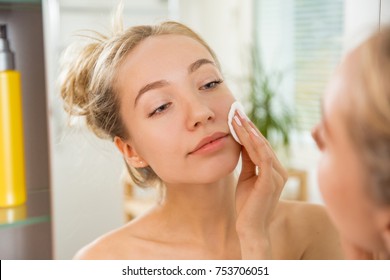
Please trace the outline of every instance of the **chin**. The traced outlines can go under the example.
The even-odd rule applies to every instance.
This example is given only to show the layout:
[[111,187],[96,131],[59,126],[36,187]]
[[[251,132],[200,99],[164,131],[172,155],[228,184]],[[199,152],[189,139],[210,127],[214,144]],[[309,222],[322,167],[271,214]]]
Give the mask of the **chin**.
[[206,166],[196,175],[197,179],[197,180],[201,179],[202,183],[208,184],[209,183],[213,183],[218,181],[232,174],[235,170],[237,166],[239,159],[239,155],[236,157],[224,160],[221,160],[212,166]]

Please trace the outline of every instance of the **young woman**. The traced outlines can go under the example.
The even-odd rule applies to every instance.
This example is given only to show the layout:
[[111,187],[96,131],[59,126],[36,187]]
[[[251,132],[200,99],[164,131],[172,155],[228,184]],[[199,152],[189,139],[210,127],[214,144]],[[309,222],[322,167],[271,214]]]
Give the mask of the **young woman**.
[[390,258],[390,28],[388,27],[374,35],[347,56],[338,69],[325,94],[323,105],[323,121],[313,130],[313,135],[322,153],[322,157],[319,169],[319,182],[322,193],[332,218],[340,231],[347,258],[351,259],[384,258]]
[[[287,173],[278,160],[267,141],[241,111],[236,113],[233,126],[243,146],[239,145],[232,137],[227,122],[229,109],[235,99],[225,83],[215,54],[203,40],[189,28],[177,22],[165,22],[155,26],[137,26],[118,31],[110,37],[101,37],[84,47],[79,54],[65,67],[61,92],[69,113],[85,116],[89,127],[99,136],[110,138],[123,155],[133,181],[140,186],[162,185],[165,192],[159,204],[147,213],[118,229],[103,236],[81,250],[75,257],[81,259],[333,259],[342,257],[338,236],[322,207],[303,203],[279,201],[279,196],[287,178]],[[233,173],[242,154],[242,172],[237,180]]]

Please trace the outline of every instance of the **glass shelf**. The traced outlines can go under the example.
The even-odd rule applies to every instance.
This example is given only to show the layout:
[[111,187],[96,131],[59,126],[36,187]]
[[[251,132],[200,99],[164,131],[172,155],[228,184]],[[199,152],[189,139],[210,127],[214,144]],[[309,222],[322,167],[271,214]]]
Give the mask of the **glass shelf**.
[[19,226],[23,226],[41,223],[48,222],[50,221],[50,195],[48,190],[43,190],[41,191],[36,191],[28,193],[27,198],[27,202],[24,204],[19,206],[6,208],[0,208],[0,229]]

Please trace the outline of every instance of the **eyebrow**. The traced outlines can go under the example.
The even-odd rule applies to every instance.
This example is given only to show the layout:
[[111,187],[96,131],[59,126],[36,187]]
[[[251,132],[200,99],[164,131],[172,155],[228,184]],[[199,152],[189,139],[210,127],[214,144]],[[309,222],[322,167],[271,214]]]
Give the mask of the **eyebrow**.
[[161,88],[169,84],[168,81],[164,80],[160,80],[158,81],[154,81],[156,82],[149,83],[140,89],[137,95],[134,103],[134,107],[136,106],[139,99],[142,95],[148,91],[159,88]]
[[[160,80],[153,82],[149,83],[144,86],[139,90],[134,102],[134,107],[137,105],[138,101],[143,94],[151,90],[161,88],[168,85],[170,83],[166,80]],[[200,68],[202,66],[206,64],[210,64],[216,67],[216,64],[212,61],[208,59],[199,59],[189,65],[188,69],[188,73],[190,74],[194,72]]]
[[215,63],[212,61],[208,59],[200,59],[190,64],[190,66],[188,68],[188,73],[190,74],[194,72],[198,69],[203,65],[206,64],[210,64],[216,67]]

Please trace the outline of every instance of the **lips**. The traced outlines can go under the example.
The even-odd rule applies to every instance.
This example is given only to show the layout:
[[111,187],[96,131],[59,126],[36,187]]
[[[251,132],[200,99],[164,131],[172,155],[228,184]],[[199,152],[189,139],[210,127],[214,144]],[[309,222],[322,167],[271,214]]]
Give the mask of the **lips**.
[[197,145],[189,154],[195,153],[197,151],[214,142],[229,135],[228,133],[218,132],[215,133],[202,139]]

